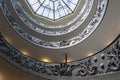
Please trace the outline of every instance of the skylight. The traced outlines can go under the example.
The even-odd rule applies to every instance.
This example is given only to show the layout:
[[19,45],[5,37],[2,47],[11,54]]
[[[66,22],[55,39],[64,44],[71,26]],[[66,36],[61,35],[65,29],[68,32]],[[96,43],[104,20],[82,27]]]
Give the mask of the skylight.
[[79,1],[80,0],[26,0],[30,7],[34,13],[44,17],[52,20],[56,20],[70,14],[74,12],[75,8],[77,5]]

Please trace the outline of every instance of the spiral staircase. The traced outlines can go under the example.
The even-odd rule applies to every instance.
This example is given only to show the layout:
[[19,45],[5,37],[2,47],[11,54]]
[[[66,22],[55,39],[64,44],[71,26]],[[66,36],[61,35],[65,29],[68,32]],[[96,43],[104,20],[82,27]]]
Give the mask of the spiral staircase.
[[[47,2],[57,3],[65,9],[66,7],[70,7],[74,0],[68,0],[68,4],[68,6],[60,3],[67,3],[63,0],[62,1],[58,0],[43,0],[43,2],[41,5],[42,0],[31,0],[37,2],[32,5],[28,0],[0,0],[0,33],[1,31],[0,38],[0,80],[58,80],[114,80],[119,80],[120,76],[120,34],[120,19],[119,15],[120,13],[119,9],[120,5],[119,4],[120,0],[79,0],[74,8],[72,13],[63,16],[59,15],[60,17],[59,19],[48,19],[51,17],[43,14],[44,10],[41,14],[45,16],[38,15],[34,11],[33,6],[39,3],[44,9],[48,9],[48,6],[51,7]],[[60,13],[61,7],[55,10],[57,15],[57,10],[60,14],[64,13],[61,11]],[[39,11],[40,6],[37,10]],[[50,10],[49,13],[50,15]]]

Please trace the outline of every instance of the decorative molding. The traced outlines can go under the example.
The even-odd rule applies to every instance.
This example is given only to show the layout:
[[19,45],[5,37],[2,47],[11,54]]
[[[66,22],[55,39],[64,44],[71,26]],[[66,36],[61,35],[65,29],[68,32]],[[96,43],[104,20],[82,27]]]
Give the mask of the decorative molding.
[[90,22],[87,26],[81,33],[74,37],[66,40],[53,42],[48,42],[37,38],[29,34],[22,29],[16,22],[14,18],[9,11],[6,5],[4,0],[1,0],[0,6],[4,15],[10,24],[13,29],[18,33],[25,39],[31,42],[32,42],[32,43],[45,48],[58,49],[70,47],[80,43],[81,42],[93,33],[100,23],[103,17],[107,6],[108,0],[98,0],[98,3],[96,11],[93,17]]
[[[33,20],[33,18],[29,15],[30,14],[26,12],[22,6],[18,1],[16,2],[15,0],[11,0],[11,2],[15,11],[19,17],[27,26],[28,27],[33,30],[39,33],[51,36],[54,36],[63,35],[73,31],[81,25],[85,20],[89,14],[92,8],[92,7],[94,0],[86,0],[86,1],[82,9],[77,16],[78,17],[76,17],[72,20],[70,22],[66,23],[66,25],[62,25],[63,26],[62,27],[56,26],[58,27],[56,27],[53,25],[54,28],[62,28],[64,29],[62,29],[55,31],[51,31],[43,29],[41,29],[41,28],[36,26],[29,21],[28,18],[34,22],[34,23],[38,24],[39,23],[35,21],[37,20]],[[44,25],[46,24],[42,25],[43,26],[39,25],[39,26],[43,27],[46,26],[46,28],[50,28],[50,26],[48,25]],[[64,26],[65,27],[66,26],[70,26],[65,28],[63,28],[63,27]],[[71,23],[75,22],[74,23],[74,24]]]
[[2,35],[0,35],[0,56],[4,58],[6,60],[10,62],[10,63],[23,70],[31,73],[38,76],[55,80],[59,80],[61,77],[63,80],[67,80],[68,76],[70,78],[68,79],[75,77],[83,77],[95,75],[99,75],[99,74],[103,75],[109,73],[120,71],[120,34],[117,39],[111,43],[111,44],[101,51],[89,57],[76,61],[65,63],[50,63],[42,62],[38,60],[32,58],[24,55],[20,52],[17,50],[6,41]]

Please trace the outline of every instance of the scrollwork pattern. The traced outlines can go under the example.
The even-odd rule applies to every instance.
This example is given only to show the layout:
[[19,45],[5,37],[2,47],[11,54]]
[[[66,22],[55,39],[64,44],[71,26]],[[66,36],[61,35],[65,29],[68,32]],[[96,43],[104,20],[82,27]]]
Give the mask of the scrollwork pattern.
[[110,61],[108,64],[109,68],[108,66],[108,71],[115,71],[120,70],[120,44],[119,40],[117,41],[116,41],[115,45],[112,45],[114,46],[110,48],[108,52],[107,50],[107,55],[108,53],[107,57]]
[[[52,79],[54,77],[56,78],[61,76],[68,77],[80,77],[96,75],[101,74],[107,74],[105,73],[120,71],[120,34],[117,39],[111,43],[111,44],[101,51],[92,56],[89,57],[84,59],[67,63],[50,63],[42,62],[33,58],[24,55],[19,51],[12,46],[6,41],[2,35],[0,35],[0,56],[7,60],[12,64],[25,71],[35,73],[35,75],[40,76],[42,76],[46,78]],[[94,61],[97,57],[101,57],[101,55],[104,56],[104,63],[102,58],[98,58],[96,63]],[[48,76],[50,77],[45,77],[45,75]]]

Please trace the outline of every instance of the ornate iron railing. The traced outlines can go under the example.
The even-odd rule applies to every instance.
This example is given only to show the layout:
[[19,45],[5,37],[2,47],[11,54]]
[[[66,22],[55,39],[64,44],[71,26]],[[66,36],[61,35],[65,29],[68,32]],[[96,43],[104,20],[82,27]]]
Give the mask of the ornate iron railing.
[[22,54],[21,52],[17,50],[6,41],[2,35],[0,35],[0,56],[11,63],[12,64],[19,68],[23,70],[31,73],[35,75],[50,79],[55,80],[61,80],[61,77],[63,80],[67,80],[68,76],[69,78],[76,77],[83,77],[95,75],[110,73],[118,71],[120,71],[120,34],[111,44],[101,51],[89,57],[76,61],[65,63],[48,63],[37,60],[30,57]]

